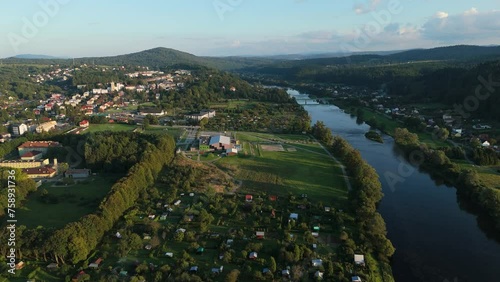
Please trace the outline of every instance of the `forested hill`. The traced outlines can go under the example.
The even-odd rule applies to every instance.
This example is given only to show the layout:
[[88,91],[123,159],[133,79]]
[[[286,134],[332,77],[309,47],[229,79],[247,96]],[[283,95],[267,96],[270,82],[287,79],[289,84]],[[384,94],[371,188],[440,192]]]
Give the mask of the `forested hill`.
[[[75,64],[91,64],[112,66],[129,65],[136,65],[147,66],[155,69],[177,65],[210,67],[222,70],[235,70],[254,71],[319,66],[369,65],[374,65],[394,63],[402,63],[420,61],[450,61],[459,62],[482,61],[500,58],[500,46],[484,47],[478,46],[459,45],[455,46],[441,47],[430,49],[416,49],[383,55],[379,52],[360,54],[342,57],[337,56],[297,60],[285,59],[290,57],[283,56],[259,57],[202,57],[173,49],[160,47],[139,52],[117,56],[77,58],[74,59]],[[40,64],[45,65],[50,64],[73,65],[73,59],[32,59],[11,57],[7,59],[2,59],[2,63],[11,64]]]
[[441,47],[429,49],[419,49],[404,51],[387,55],[369,54],[359,54],[341,57],[319,58],[300,60],[282,60],[263,65],[255,66],[240,70],[247,72],[262,72],[271,74],[281,72],[288,73],[292,71],[300,72],[306,69],[321,67],[370,66],[397,64],[413,62],[434,61],[449,63],[477,63],[496,59],[500,59],[500,46],[485,47],[483,46],[458,45],[456,46]]
[[123,66],[121,65],[147,66],[153,69],[157,69],[165,67],[176,66],[196,67],[201,66],[216,68],[222,70],[226,70],[239,69],[274,62],[275,59],[251,57],[253,58],[241,57],[201,57],[185,52],[180,51],[173,49],[160,47],[139,52],[115,56],[103,57],[92,57],[69,59],[30,59],[13,57],[1,60],[5,64],[35,64],[46,65],[50,64],[71,65],[74,63],[77,65],[85,64],[90,65]]

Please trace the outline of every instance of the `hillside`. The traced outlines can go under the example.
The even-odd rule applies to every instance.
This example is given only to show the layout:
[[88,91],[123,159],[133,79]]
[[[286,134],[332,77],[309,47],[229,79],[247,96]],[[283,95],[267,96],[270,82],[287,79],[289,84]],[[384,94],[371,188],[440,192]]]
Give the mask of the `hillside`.
[[[304,55],[301,60],[299,55],[288,55],[265,57],[202,57],[173,49],[160,47],[139,52],[115,56],[103,57],[97,57],[75,58],[75,63],[80,64],[84,63],[89,64],[118,66],[123,65],[136,65],[147,66],[155,69],[177,65],[192,66],[202,66],[226,70],[241,70],[255,72],[264,69],[271,69],[275,70],[308,67],[323,66],[371,65],[392,64],[421,61],[478,62],[500,58],[500,46],[492,46],[488,47],[478,46],[459,45],[455,46],[409,50],[395,53],[389,52],[358,53],[345,57],[341,57],[337,54],[331,53],[329,58],[321,56],[313,58]],[[73,65],[73,59],[40,58],[28,56],[7,58],[1,61],[7,64],[50,64]]]
[[[272,59],[260,58],[232,57],[201,57],[188,53],[169,48],[158,47],[156,48],[134,53],[115,56],[101,57],[95,57],[75,58],[74,61],[77,64],[89,64],[114,66],[129,65],[134,65],[147,66],[154,69],[158,69],[163,67],[176,66],[202,66],[226,70],[238,69],[255,66],[261,64],[274,62]],[[72,65],[74,59],[66,59],[19,57],[18,56],[1,60],[5,64],[49,64]]]

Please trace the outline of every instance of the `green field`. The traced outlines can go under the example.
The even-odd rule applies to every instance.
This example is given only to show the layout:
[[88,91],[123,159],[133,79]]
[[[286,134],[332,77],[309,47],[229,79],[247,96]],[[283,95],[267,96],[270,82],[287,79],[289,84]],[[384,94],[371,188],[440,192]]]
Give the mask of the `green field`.
[[133,131],[133,130],[138,127],[134,125],[122,124],[118,124],[115,123],[111,124],[91,124],[87,130],[83,132],[85,133],[89,133],[105,131],[114,131],[112,132],[121,131]]
[[172,127],[155,125],[152,125],[142,132],[146,133],[159,134],[164,134],[172,136],[175,140],[184,134],[185,130],[181,128]]
[[[215,163],[222,168],[234,171],[236,178],[243,181],[242,192],[255,193],[271,193],[282,195],[307,193],[314,200],[328,202],[341,206],[345,204],[347,199],[347,190],[340,167],[323,150],[318,144],[284,144],[285,152],[263,151],[259,142],[255,141],[249,143],[245,140],[260,140],[255,136],[263,136],[262,134],[238,133],[239,140],[244,140],[243,147],[246,152],[237,156],[223,158]],[[293,141],[294,139],[287,140],[285,134],[279,137],[285,141]],[[266,138],[276,138],[277,136],[266,134]],[[287,151],[291,147],[296,151]]]
[[[54,187],[52,182],[45,182],[38,190],[38,192],[33,193],[28,196],[22,208],[19,208],[17,216],[19,224],[25,225],[29,228],[35,228],[39,226],[59,228],[70,222],[73,222],[85,215],[94,212],[99,204],[115,182],[119,179],[121,175],[108,175],[106,176],[95,176],[90,178],[84,183],[78,183],[67,187],[61,186]],[[57,203],[45,203],[40,200],[40,190],[46,189],[49,195],[56,197],[58,201]]]
[[457,164],[463,169],[469,169],[477,171],[478,174],[481,180],[486,186],[491,188],[500,189],[500,173],[497,171],[500,167],[488,166],[480,166],[472,164],[464,160],[452,160]]

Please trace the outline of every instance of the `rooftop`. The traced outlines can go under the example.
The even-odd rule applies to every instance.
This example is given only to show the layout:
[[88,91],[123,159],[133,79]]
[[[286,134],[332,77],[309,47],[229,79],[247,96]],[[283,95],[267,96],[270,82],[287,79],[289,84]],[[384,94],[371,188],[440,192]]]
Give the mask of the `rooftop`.
[[19,146],[18,148],[44,148],[55,147],[59,147],[62,146],[58,143],[60,142],[50,141],[27,141]]

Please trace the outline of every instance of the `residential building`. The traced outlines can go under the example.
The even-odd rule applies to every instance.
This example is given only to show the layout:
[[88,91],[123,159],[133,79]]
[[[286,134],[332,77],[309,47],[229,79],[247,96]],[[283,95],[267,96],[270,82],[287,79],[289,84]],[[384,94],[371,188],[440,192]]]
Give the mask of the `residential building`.
[[215,117],[216,113],[216,111],[214,110],[203,110],[199,113],[186,115],[185,118],[188,119],[199,121],[203,119],[204,118],[210,118]]
[[43,155],[41,151],[30,151],[20,156],[21,160],[25,161],[29,161],[29,160],[33,161],[34,160],[38,160],[42,159]]
[[27,174],[29,178],[51,178],[55,176],[57,171],[53,168],[49,166],[44,166],[46,167],[30,168],[26,168],[22,170],[25,174]]
[[28,130],[28,128],[26,124],[22,123],[20,124],[16,124],[12,126],[12,132],[14,136],[20,136],[27,132]]
[[164,110],[155,108],[144,108],[139,111],[139,115],[145,116],[148,115],[157,116],[161,116],[166,115],[166,112]]
[[36,131],[37,133],[48,132],[56,127],[57,123],[56,121],[51,121],[43,123],[36,127]]
[[84,120],[80,122],[79,125],[80,127],[85,128],[89,127],[90,124],[88,120]]
[[47,159],[43,159],[45,160],[5,160],[0,162],[0,167],[19,168],[19,169],[32,168],[37,168],[49,165],[49,160]]
[[18,152],[20,156],[24,155],[26,152],[35,151],[39,151],[43,154],[47,153],[48,149],[51,148],[60,148],[63,146],[58,143],[60,142],[50,141],[28,141],[18,146]]

